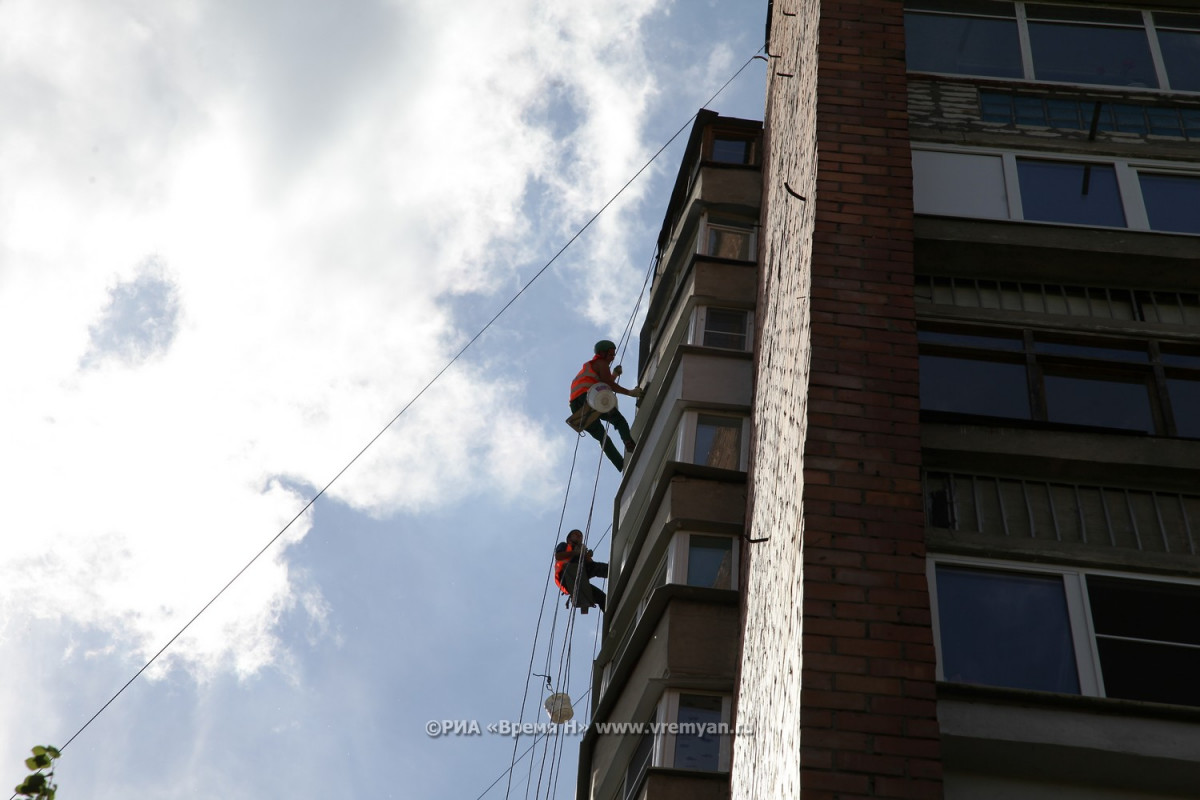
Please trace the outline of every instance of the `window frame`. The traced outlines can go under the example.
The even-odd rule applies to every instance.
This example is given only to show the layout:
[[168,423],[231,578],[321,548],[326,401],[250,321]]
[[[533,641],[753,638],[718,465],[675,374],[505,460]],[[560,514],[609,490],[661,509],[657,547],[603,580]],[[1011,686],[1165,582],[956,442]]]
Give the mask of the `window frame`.
[[[1191,349],[1196,346],[1141,336],[1068,335],[1041,328],[922,322],[918,332],[919,356],[965,359],[991,363],[1024,364],[1029,414],[1028,418],[965,411],[921,408],[929,413],[960,414],[1012,420],[1017,423],[1034,422],[1076,427],[1072,422],[1051,421],[1045,379],[1047,375],[1085,378],[1120,383],[1146,385],[1148,408],[1154,429],[1146,435],[1173,438],[1192,438],[1178,433],[1181,410],[1172,408],[1169,379],[1200,381],[1200,366],[1187,366],[1170,362],[1171,349]],[[1060,344],[1144,353],[1145,360],[1120,360],[1080,354],[1067,354],[1041,350],[1039,346]],[[989,348],[981,344],[942,342],[922,340],[922,335],[941,333],[983,337],[1020,343],[1019,349]],[[1140,429],[1100,425],[1083,425],[1088,428],[1137,433]],[[1164,344],[1168,352],[1164,358]]]
[[[1027,3],[1022,0],[1011,2],[1014,12],[1014,17],[1003,17],[967,11],[952,11],[911,7],[906,3],[905,15],[936,16],[962,18],[1011,19],[1015,20],[1022,77],[1003,79],[1045,85],[1070,86],[1093,90],[1097,87],[1107,87],[1132,91],[1171,94],[1198,95],[1200,91],[1172,88],[1159,37],[1159,30],[1178,32],[1195,32],[1200,36],[1200,14],[1163,9],[1139,9],[1127,7],[1116,9],[1140,14],[1141,25],[1101,21],[1060,18],[1036,18],[1032,20],[1033,25],[1044,24],[1072,25],[1076,27],[1142,30],[1145,35],[1156,84],[1152,86],[1137,86],[1130,84],[1063,81],[1038,78],[1033,51],[1028,5],[1073,8],[1070,4],[1052,2],[1038,3]],[[1167,23],[1161,26],[1153,19],[1156,11],[1163,13],[1180,13],[1186,16],[1196,16],[1197,30]],[[968,72],[933,72],[922,70],[912,70],[920,74],[981,77],[986,79],[990,76]]]
[[697,232],[696,253],[703,256],[714,258],[730,258],[710,252],[710,240],[713,232],[722,232],[746,236],[747,257],[743,259],[729,259],[749,263],[756,262],[758,230],[760,226],[758,221],[746,217],[715,215],[706,211],[703,215]]
[[[733,352],[752,352],[754,332],[754,315],[752,310],[732,307],[702,305],[694,307],[688,335],[688,344]],[[724,312],[740,313],[744,320],[744,346],[740,348],[724,347],[717,345],[705,344],[705,337],[709,312],[713,310]]]
[[[929,589],[932,632],[936,656],[936,676],[938,681],[945,681],[940,607],[937,585],[937,567],[942,566],[981,570],[996,573],[1006,573],[1061,577],[1065,596],[1081,696],[1107,698],[1096,637],[1107,634],[1097,634],[1092,616],[1087,580],[1091,577],[1189,587],[1200,590],[1200,579],[1135,573],[1084,567],[1073,567],[939,553],[928,555],[926,562],[926,576]],[[1200,706],[1173,704],[1194,709]]]
[[[736,471],[745,472],[748,464],[749,450],[749,416],[745,413],[699,408],[693,408],[684,412],[678,431],[675,458],[677,462],[707,466],[703,464],[696,464],[695,451],[700,416],[722,417],[741,420],[739,447],[739,462]],[[721,470],[727,468],[714,467]]]
[[730,580],[730,588],[722,591],[738,591],[739,559],[739,550],[737,537],[727,534],[685,530],[680,530],[673,534],[666,555],[666,583],[684,586],[694,586],[687,581],[692,536],[728,539],[731,545]]
[[[915,142],[912,148],[914,177],[914,212],[921,215],[938,216],[959,216],[983,219],[1005,219],[1021,223],[1092,229],[1141,231],[1167,235],[1196,236],[1200,233],[1156,229],[1151,227],[1141,188],[1142,173],[1200,180],[1200,170],[1195,163],[1138,159],[1120,159],[1104,156],[1060,152],[1050,153],[1009,149],[987,148],[941,144],[934,146]],[[1017,161],[1041,161],[1112,167],[1116,178],[1120,206],[1125,218],[1123,227],[1025,218]],[[1001,185],[987,188],[1003,192],[1004,202],[992,207],[1005,206],[1007,213],[1004,217],[985,213],[948,213],[941,209],[937,192],[940,177],[947,173],[945,163],[935,166],[935,159],[923,157],[940,155],[975,156],[982,159],[999,159],[1001,170],[992,172],[1001,176]],[[920,201],[923,208],[918,206],[917,193],[925,194]],[[945,185],[954,186],[952,178]]]
[[[669,723],[679,723],[679,708],[682,695],[695,695],[721,698],[722,702],[720,724],[725,725],[727,730],[731,727],[732,697],[728,694],[719,692],[700,690],[666,689],[659,704],[661,721]],[[677,768],[674,764],[677,734],[664,729],[657,737],[656,754],[662,759],[654,765],[666,768]],[[718,734],[720,740],[717,770],[693,770],[698,772],[713,773],[729,772],[731,759],[731,737],[729,733]]]

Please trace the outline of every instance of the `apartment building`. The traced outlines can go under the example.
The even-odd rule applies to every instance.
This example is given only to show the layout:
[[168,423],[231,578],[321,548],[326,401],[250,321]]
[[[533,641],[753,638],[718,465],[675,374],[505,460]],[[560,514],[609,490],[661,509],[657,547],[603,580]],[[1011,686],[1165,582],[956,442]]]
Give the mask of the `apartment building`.
[[[762,144],[761,123],[700,112],[692,129],[659,238],[649,308],[640,334],[639,383],[647,387],[632,428],[639,447],[628,461],[615,503],[608,609],[593,678],[593,721],[653,723],[664,727],[638,735],[588,732],[581,745],[578,797],[714,800],[728,797],[732,738],[716,731],[731,720],[740,639],[739,606],[741,540],[744,531],[753,367],[752,350],[758,270],[756,263]],[[701,725],[707,734],[679,733]]]
[[737,738],[731,772],[734,798],[1192,798],[1200,785],[1200,626],[1200,265],[1200,5],[1194,2],[1038,3],[986,0],[812,2],[771,3],[763,217],[749,528],[743,559],[746,615],[736,714],[755,733]]

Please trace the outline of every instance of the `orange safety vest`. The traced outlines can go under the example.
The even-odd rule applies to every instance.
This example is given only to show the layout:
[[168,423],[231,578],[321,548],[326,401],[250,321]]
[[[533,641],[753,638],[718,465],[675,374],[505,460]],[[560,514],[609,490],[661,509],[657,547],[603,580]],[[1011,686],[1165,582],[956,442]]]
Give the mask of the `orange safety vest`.
[[554,578],[556,584],[564,594],[570,595],[571,591],[562,582],[562,575],[565,569],[572,559],[574,547],[570,542],[566,542],[566,549],[562,552],[563,557],[559,558],[560,553],[556,550],[555,555],[556,561],[554,569]]
[[595,370],[594,362],[601,357],[597,356],[585,363],[572,382],[569,399],[572,401],[581,396],[586,394],[591,387],[600,381],[599,376]]

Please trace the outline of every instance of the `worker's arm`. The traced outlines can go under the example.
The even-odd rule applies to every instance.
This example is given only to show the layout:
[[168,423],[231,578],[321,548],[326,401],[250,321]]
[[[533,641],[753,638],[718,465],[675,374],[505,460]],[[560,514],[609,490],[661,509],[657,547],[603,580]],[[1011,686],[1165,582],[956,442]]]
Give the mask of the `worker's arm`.
[[594,366],[595,371],[599,381],[606,384],[616,393],[634,397],[640,396],[640,393],[635,390],[629,390],[619,385],[616,381],[616,377],[607,365],[597,360]]

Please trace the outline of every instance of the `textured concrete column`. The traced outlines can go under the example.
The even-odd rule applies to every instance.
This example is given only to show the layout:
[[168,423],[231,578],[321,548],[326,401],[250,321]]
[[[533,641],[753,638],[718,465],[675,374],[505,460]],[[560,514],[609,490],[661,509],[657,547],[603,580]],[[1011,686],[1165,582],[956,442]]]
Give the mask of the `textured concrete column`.
[[745,627],[737,713],[739,725],[750,729],[735,744],[732,784],[733,798],[940,798],[941,775],[920,479],[917,349],[913,297],[911,165],[907,129],[902,3],[891,0],[775,0],[766,120],[767,150],[762,243],[750,536],[768,541],[746,545]]

